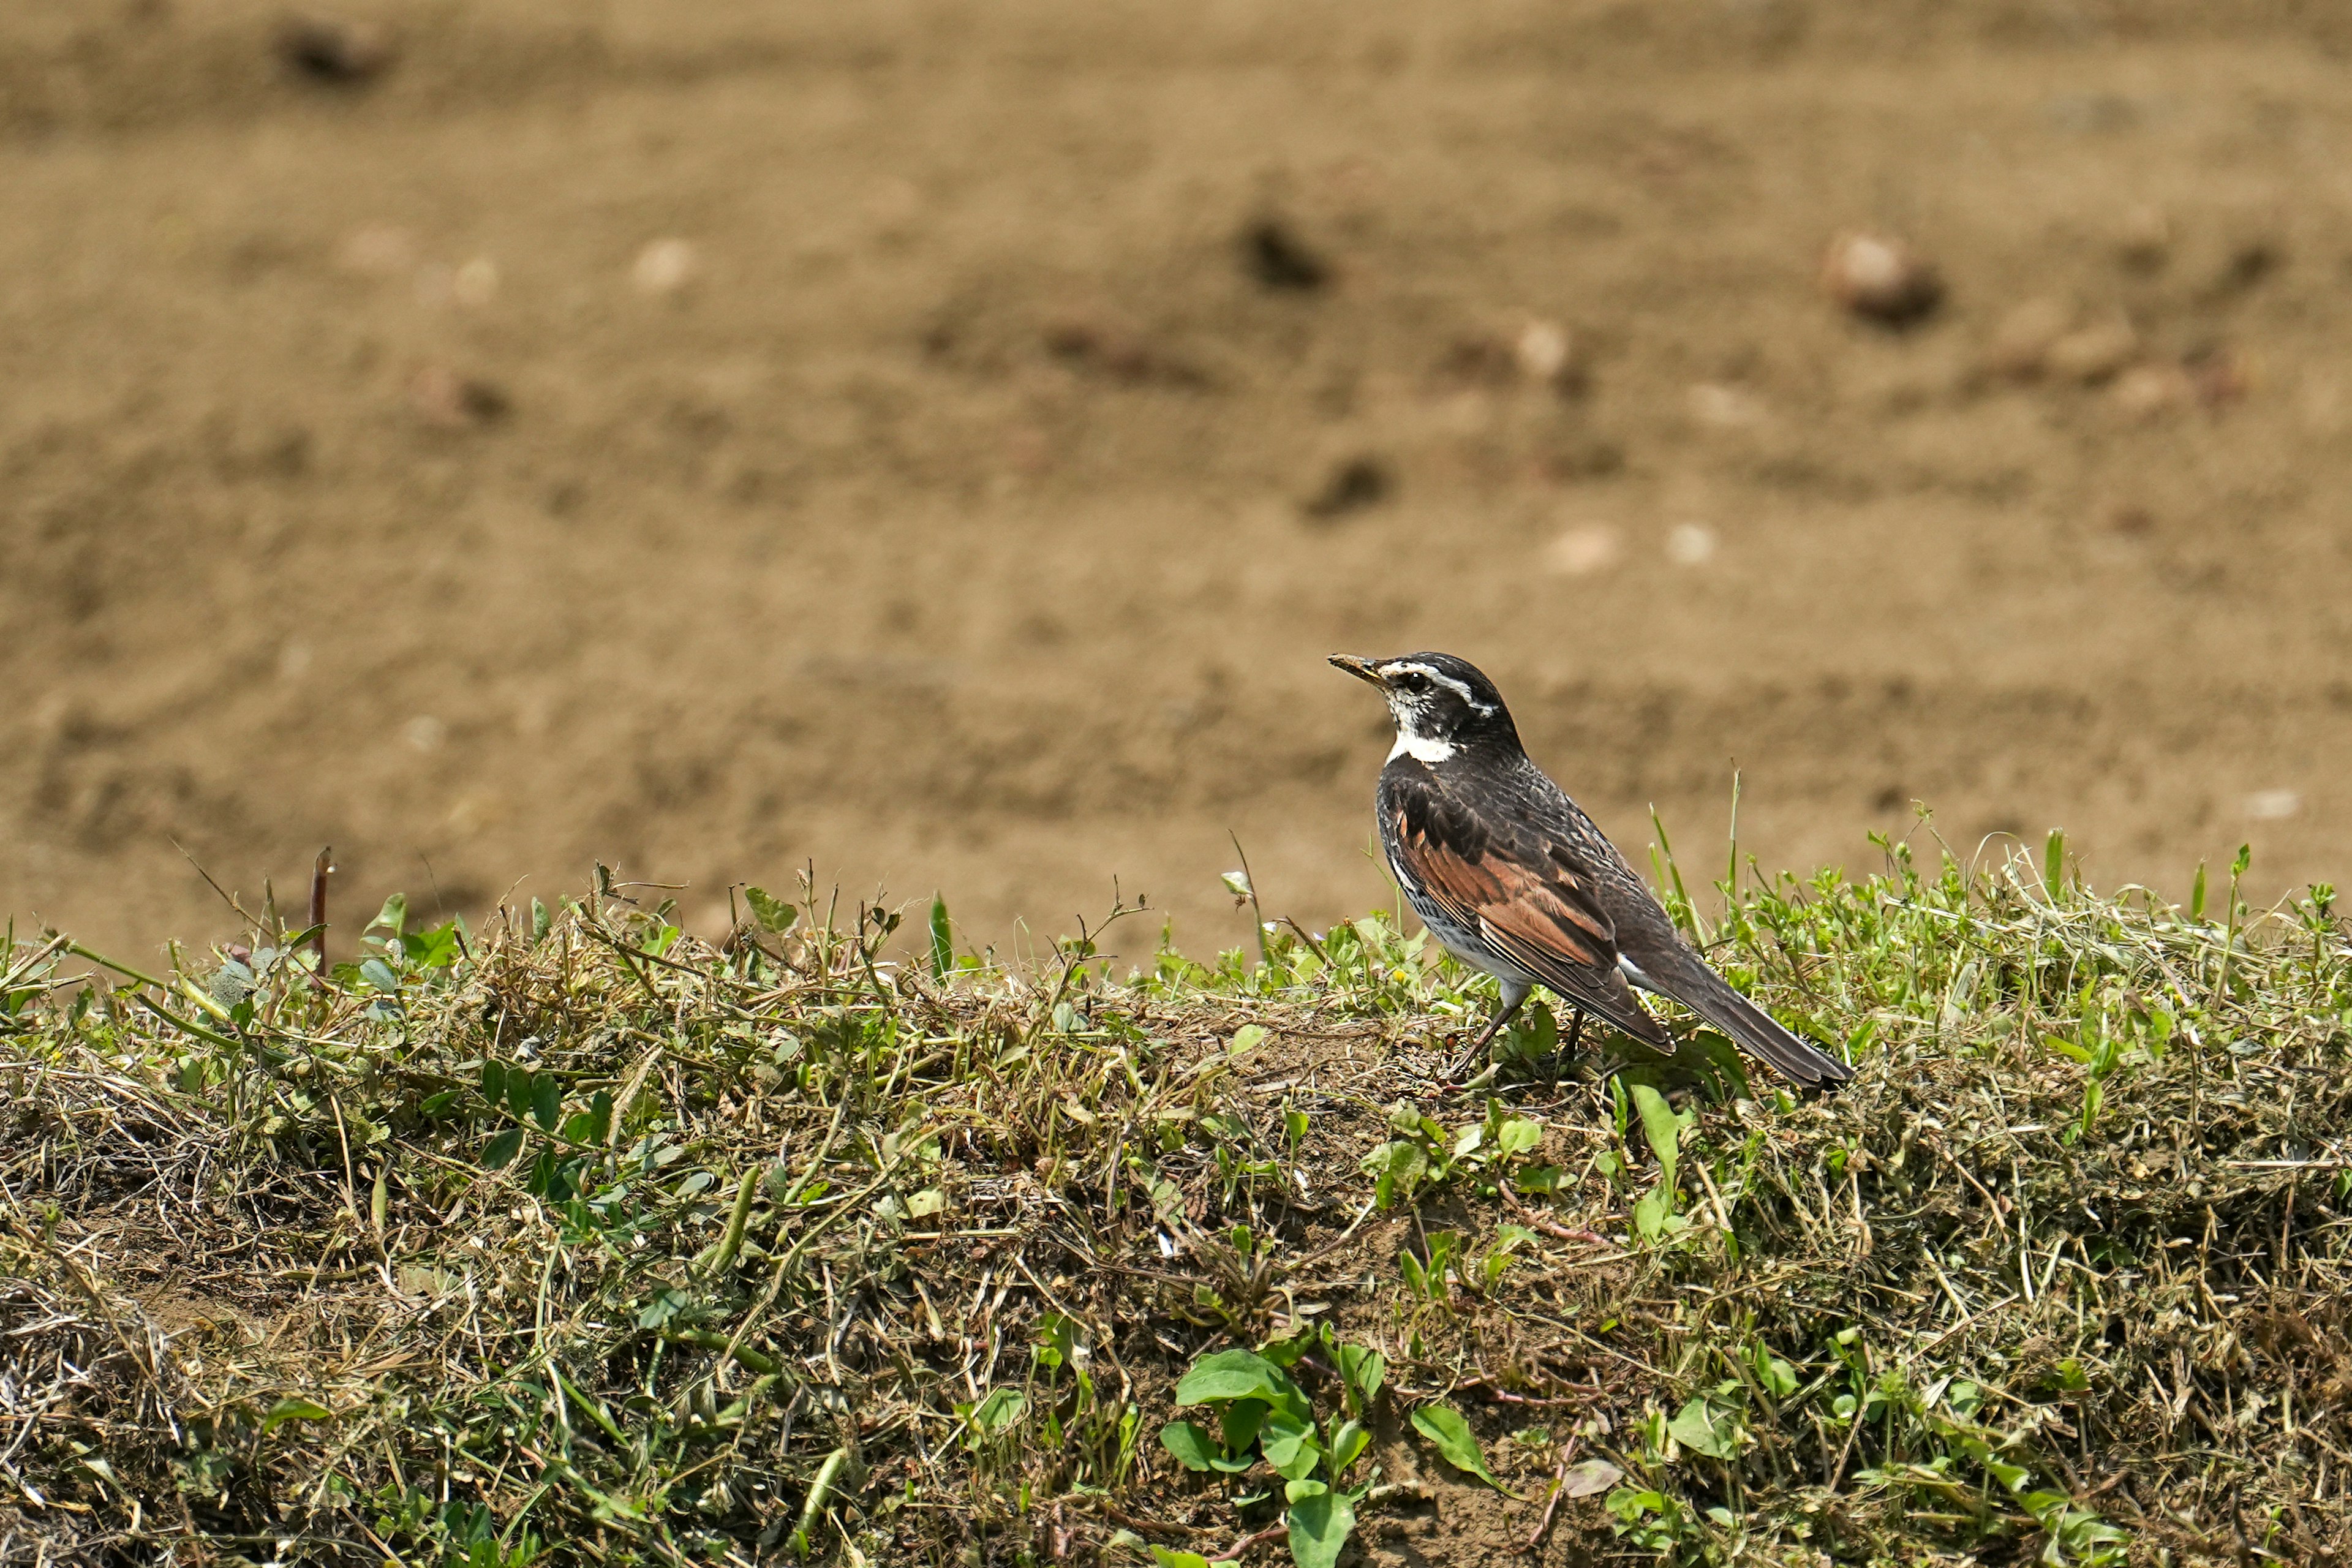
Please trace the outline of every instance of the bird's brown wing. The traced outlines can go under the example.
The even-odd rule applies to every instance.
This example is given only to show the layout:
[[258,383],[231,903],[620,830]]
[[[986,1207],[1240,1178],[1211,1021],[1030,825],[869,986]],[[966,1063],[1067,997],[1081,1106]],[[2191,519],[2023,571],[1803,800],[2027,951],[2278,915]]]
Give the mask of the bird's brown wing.
[[1671,1038],[1640,1005],[1620,972],[1613,923],[1599,903],[1571,847],[1516,821],[1498,826],[1462,808],[1422,769],[1388,779],[1384,809],[1392,814],[1391,839],[1400,869],[1459,927],[1480,937],[1497,958],[1533,977],[1575,1006],[1588,1008],[1647,1044],[1670,1052]]

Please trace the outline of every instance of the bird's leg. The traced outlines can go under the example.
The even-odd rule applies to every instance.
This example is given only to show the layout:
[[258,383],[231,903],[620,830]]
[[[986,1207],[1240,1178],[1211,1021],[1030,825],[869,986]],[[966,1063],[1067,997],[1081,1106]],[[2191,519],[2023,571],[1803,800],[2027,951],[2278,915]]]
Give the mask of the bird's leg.
[[1574,1007],[1570,1027],[1565,1041],[1547,1058],[1549,1075],[1556,1087],[1564,1064],[1573,1062],[1585,1019],[1585,1010],[1580,1007]]
[[1514,986],[1506,981],[1502,988],[1502,1006],[1475,1041],[1451,1068],[1449,1076],[1457,1077],[1465,1072],[1485,1052],[1498,1031],[1516,1016],[1529,994],[1529,986]]

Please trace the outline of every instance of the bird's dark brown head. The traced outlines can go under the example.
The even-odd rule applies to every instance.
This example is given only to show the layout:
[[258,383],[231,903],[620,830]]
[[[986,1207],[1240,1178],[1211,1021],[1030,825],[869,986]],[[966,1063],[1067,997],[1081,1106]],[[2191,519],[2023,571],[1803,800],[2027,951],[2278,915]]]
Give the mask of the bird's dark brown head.
[[1496,688],[1475,667],[1459,658],[1443,653],[1423,652],[1382,658],[1332,655],[1328,662],[1380,688],[1386,697],[1399,734],[1395,755],[1407,754],[1433,764],[1465,750],[1499,748],[1517,751],[1520,743],[1512,719]]

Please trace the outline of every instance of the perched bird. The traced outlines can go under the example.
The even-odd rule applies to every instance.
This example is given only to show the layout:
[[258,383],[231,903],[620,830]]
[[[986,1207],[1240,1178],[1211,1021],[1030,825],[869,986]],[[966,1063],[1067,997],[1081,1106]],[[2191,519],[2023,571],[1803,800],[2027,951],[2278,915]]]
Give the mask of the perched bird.
[[1528,758],[1497,689],[1475,667],[1452,655],[1419,653],[1380,660],[1335,654],[1328,662],[1379,687],[1386,696],[1398,734],[1376,788],[1378,823],[1389,865],[1416,912],[1449,952],[1500,980],[1502,1006],[1460,1065],[1475,1060],[1539,984],[1579,1011],[1590,1010],[1657,1051],[1672,1054],[1674,1040],[1635,997],[1628,984],[1683,1004],[1791,1080],[1807,1087],[1833,1087],[1853,1076],[1845,1065],[1787,1029],[1723,981],[1683,939],[1642,880],[1586,814]]

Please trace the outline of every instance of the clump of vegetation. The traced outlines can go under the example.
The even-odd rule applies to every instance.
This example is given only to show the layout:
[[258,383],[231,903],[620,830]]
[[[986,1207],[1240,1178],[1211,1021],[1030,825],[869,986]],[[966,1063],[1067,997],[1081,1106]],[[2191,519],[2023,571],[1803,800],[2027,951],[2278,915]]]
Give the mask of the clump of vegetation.
[[2257,915],[2227,885],[2215,910],[2082,888],[2054,837],[2041,861],[1918,866],[1901,845],[1872,878],[1748,880],[1705,922],[1667,864],[1670,905],[1742,986],[1856,1062],[1847,1091],[1801,1103],[1725,1063],[1553,1059],[1558,1023],[1538,1010],[1498,1047],[1499,1068],[1465,1095],[1432,1080],[1488,998],[1434,949],[1376,916],[1311,934],[1280,923],[1213,966],[1110,943],[1149,926],[1131,910],[1024,965],[961,951],[939,906],[909,958],[895,914],[751,892],[745,922],[715,949],[622,885],[469,929],[387,904],[357,962],[318,973],[306,932],[263,919],[239,946],[143,971],[46,935],[0,955],[0,1535],[50,1560],[308,1561],[516,1568],[530,1563],[1328,1563],[1404,1538],[1423,1563],[1465,1563],[1568,1543],[1660,1563],[2313,1561],[2350,1548],[2347,1223],[2352,1194],[2352,961],[2327,889]]

